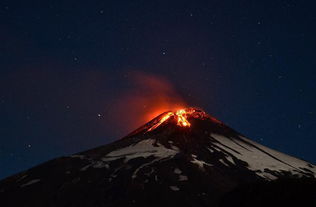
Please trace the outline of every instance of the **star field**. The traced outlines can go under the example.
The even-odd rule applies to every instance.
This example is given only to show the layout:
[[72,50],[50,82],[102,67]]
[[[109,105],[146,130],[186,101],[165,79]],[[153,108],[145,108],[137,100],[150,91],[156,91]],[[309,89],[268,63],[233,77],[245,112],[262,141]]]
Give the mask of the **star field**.
[[[267,146],[311,162],[316,164],[316,116],[316,71],[316,26],[315,2],[309,1],[204,1],[62,1],[4,1],[0,3],[0,145],[0,179],[53,158],[70,154],[108,143],[125,135],[135,128],[131,125],[124,128],[116,126],[118,117],[114,109],[121,96],[132,88],[131,72],[138,71],[166,78],[175,87],[177,92],[188,104],[200,107],[228,125],[252,139]],[[149,88],[137,93],[147,93]],[[129,102],[121,103],[129,107]]]

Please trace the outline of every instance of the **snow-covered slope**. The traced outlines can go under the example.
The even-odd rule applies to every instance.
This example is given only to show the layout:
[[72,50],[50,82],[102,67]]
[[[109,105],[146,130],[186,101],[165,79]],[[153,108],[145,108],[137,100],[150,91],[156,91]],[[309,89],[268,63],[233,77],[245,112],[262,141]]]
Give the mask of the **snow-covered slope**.
[[[222,158],[214,161],[200,158],[205,155],[196,156],[200,153],[189,153],[187,158],[191,163],[196,164],[199,168],[204,169],[204,167],[218,165],[222,165],[228,168],[232,166],[238,167],[239,163],[235,161],[237,160],[246,164],[246,168],[253,172],[264,179],[269,180],[277,179],[285,174],[300,177],[305,176],[310,177],[314,177],[316,173],[316,167],[307,162],[285,154],[266,147],[250,140],[242,136],[238,135],[238,139],[221,135],[220,134],[210,133],[209,138],[202,148],[205,148],[208,152],[207,156],[212,157],[212,154],[223,154]],[[101,159],[96,161],[90,160],[91,163],[81,170],[85,170],[89,167],[99,168],[100,166],[109,167],[112,161],[122,160],[125,163],[142,158],[153,158],[133,172],[133,178],[135,178],[137,173],[142,167],[151,165],[157,162],[162,162],[166,160],[171,159],[176,155],[182,153],[178,146],[174,145],[173,141],[169,140],[167,145],[165,145],[154,138],[149,138],[127,146],[110,152],[104,155]],[[103,165],[99,163],[103,161]]]
[[258,175],[266,179],[278,179],[277,175],[281,175],[287,172],[299,176],[315,176],[316,172],[316,168],[311,164],[302,160],[296,158],[266,147],[250,140],[242,136],[239,136],[240,139],[235,139],[216,134],[209,135],[218,142],[214,142],[216,148],[224,153],[226,158],[225,163],[229,162],[234,165],[235,164],[233,158],[245,161],[248,165],[248,169],[255,171],[257,175]]

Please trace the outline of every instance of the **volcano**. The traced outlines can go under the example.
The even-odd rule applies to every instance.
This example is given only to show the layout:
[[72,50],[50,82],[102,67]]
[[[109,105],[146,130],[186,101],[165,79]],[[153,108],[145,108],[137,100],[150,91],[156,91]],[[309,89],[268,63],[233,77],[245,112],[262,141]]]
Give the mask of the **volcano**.
[[165,112],[125,137],[110,144],[69,156],[55,159],[0,181],[0,203],[2,207],[13,206],[37,207],[41,206],[58,207],[62,206],[73,207],[77,206],[90,207],[107,206],[111,207],[128,206],[179,206],[183,207],[222,206],[316,206],[316,167],[307,162],[268,148],[252,141],[201,110],[196,108],[189,108],[176,111]]

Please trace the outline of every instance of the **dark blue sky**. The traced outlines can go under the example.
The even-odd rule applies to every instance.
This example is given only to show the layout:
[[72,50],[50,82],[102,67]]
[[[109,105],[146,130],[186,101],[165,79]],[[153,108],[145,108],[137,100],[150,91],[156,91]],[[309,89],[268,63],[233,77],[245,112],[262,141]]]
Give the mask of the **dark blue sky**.
[[[116,140],[134,129],[134,125],[120,126],[116,122],[130,123],[119,111],[118,103],[133,111],[132,107],[122,96],[132,92],[140,94],[156,92],[148,87],[135,87],[131,81],[131,73],[136,72],[166,78],[173,86],[175,91],[190,105],[201,107],[230,126],[254,140],[275,149],[316,163],[316,70],[316,17],[314,1],[243,1],[131,1],[22,1],[2,0],[0,6],[0,178],[7,176],[53,158],[84,150]],[[136,113],[131,113],[132,119],[138,119]]]

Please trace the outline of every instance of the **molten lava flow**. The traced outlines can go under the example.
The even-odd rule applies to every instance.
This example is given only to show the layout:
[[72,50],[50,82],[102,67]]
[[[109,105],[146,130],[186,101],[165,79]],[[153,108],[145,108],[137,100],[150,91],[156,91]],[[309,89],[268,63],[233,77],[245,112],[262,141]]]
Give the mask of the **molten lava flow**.
[[172,112],[169,112],[159,120],[159,122],[154,125],[150,128],[147,130],[150,131],[157,128],[159,126],[164,122],[170,118],[170,117],[174,115]]
[[181,126],[182,127],[190,127],[191,125],[189,121],[187,120],[187,116],[192,113],[195,111],[192,111],[188,112],[184,109],[180,109],[175,112],[169,112],[165,115],[154,125],[147,130],[147,131],[151,131],[155,129],[170,118],[170,117],[174,116],[177,121],[177,125]]
[[177,121],[177,125],[186,127],[190,127],[191,124],[190,124],[186,118],[187,114],[187,112],[183,109],[179,109],[181,110],[176,111]]

